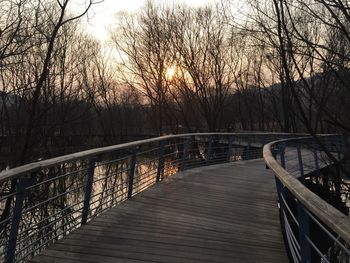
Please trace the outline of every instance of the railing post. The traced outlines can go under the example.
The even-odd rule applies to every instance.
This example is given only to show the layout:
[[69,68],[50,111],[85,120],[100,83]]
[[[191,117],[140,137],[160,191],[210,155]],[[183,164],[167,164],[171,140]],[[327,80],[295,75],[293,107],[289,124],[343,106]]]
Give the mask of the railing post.
[[88,214],[90,209],[90,202],[92,190],[93,180],[95,168],[95,166],[97,158],[95,157],[94,157],[89,160],[87,172],[87,179],[85,189],[84,201],[82,214],[81,225],[83,225],[87,223]]
[[227,157],[227,161],[229,162],[231,161],[232,151],[233,136],[229,136],[228,144]]
[[300,144],[297,144],[297,152],[299,167],[301,178],[302,183],[305,184],[305,179],[303,166],[303,162],[301,152]]
[[188,152],[188,148],[190,143],[191,137],[188,137],[185,141],[184,143],[182,156],[181,161],[180,167],[180,171],[184,171],[185,167],[185,162],[187,158]]
[[160,143],[159,156],[158,162],[157,173],[156,182],[159,182],[161,178],[161,176],[164,171],[164,159],[165,145],[166,141],[162,140]]
[[212,149],[213,137],[210,135],[208,139],[208,149],[206,161],[206,165],[209,165],[210,163]]
[[328,197],[329,195],[329,191],[330,191],[328,183],[329,182],[328,177],[327,173],[326,175],[325,173],[322,178],[323,189],[324,193],[326,193]]
[[12,221],[9,235],[9,239],[6,254],[5,261],[6,263],[10,263],[14,262],[19,228],[20,223],[22,216],[23,204],[25,197],[26,188],[34,184],[35,182],[35,177],[24,177],[19,179],[16,186],[16,196],[14,208],[12,217]]
[[311,250],[310,245],[306,237],[310,237],[309,228],[309,219],[304,206],[298,200],[298,212],[299,232],[299,243],[300,247],[301,263],[310,263],[311,261]]
[[130,166],[129,174],[128,179],[128,198],[130,198],[132,197],[133,189],[133,185],[134,177],[136,162],[138,149],[137,145],[133,150]]
[[268,141],[266,137],[267,136],[262,136],[262,138],[260,142],[261,144],[261,148],[265,147],[263,146],[265,145],[269,142]]
[[341,159],[341,154],[342,148],[343,148],[345,144],[343,136],[338,136],[336,140],[336,148],[338,160],[339,162]]
[[251,155],[252,157],[251,152],[251,142],[252,141],[248,140],[248,144],[246,150],[247,148],[247,160],[251,160]]
[[314,149],[313,154],[314,154],[315,166],[317,174],[318,175],[320,174],[319,167],[318,157],[317,153],[317,149]]
[[279,179],[275,176],[275,180],[277,192],[279,205],[280,211],[281,209],[280,214],[282,220],[283,216],[282,218],[282,213],[281,211],[283,211],[283,201],[281,196],[283,195],[283,186]]
[[280,154],[281,166],[284,168],[286,168],[285,157],[285,148],[286,148],[284,144],[283,143],[280,150]]
[[279,152],[279,148],[277,148],[274,144],[271,148],[271,152],[274,159],[277,161],[277,155]]

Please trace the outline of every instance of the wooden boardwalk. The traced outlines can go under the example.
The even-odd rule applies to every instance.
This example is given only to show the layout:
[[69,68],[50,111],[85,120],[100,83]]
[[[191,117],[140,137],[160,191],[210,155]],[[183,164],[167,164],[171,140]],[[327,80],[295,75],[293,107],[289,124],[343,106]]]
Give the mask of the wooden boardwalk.
[[51,263],[60,262],[120,262],[131,263],[154,262],[174,263],[195,262],[272,262],[288,262],[279,221],[274,178],[270,170],[266,170],[263,160],[251,160],[199,168],[186,171],[167,179],[101,215],[42,252],[39,256],[35,257],[31,262],[47,262]]

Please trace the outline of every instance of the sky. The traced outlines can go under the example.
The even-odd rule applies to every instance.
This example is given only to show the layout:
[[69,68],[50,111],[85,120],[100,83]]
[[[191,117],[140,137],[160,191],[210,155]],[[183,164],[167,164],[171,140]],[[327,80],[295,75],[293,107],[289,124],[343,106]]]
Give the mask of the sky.
[[[87,31],[100,40],[103,41],[108,39],[108,28],[112,25],[115,20],[115,14],[121,11],[125,11],[132,12],[137,10],[141,8],[145,4],[146,0],[104,0],[103,2],[98,4],[94,5],[89,13],[88,20],[86,23],[86,27]],[[178,3],[186,3],[186,5],[197,6],[201,6],[205,5],[209,3],[214,3],[219,1],[217,0],[151,0],[156,3],[172,5]]]

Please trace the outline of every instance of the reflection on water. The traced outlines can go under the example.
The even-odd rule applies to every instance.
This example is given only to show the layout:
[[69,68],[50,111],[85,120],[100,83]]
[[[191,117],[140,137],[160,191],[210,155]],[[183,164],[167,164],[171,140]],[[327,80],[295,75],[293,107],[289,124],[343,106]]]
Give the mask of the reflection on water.
[[[38,249],[45,246],[62,237],[76,228],[80,226],[85,196],[88,164],[87,160],[66,164],[40,171],[36,176],[37,182],[35,186],[27,188],[27,194],[23,206],[22,220],[21,220],[16,253],[16,260],[21,261],[32,257],[34,252]],[[115,162],[105,161],[96,163],[88,218],[89,220],[106,210],[116,205],[127,198],[128,186],[128,180],[130,164],[130,158],[125,158]],[[133,193],[136,194],[147,188],[156,182],[156,178],[158,165],[158,158],[141,158],[136,165],[133,186]],[[11,226],[12,218],[7,218],[10,219],[0,224],[1,230],[0,257],[1,261],[4,261],[7,243]],[[172,164],[172,158],[168,158],[165,162],[162,179],[178,171],[178,166]],[[6,201],[10,198],[15,202],[15,196],[5,198],[1,196],[0,209],[4,215],[6,205]],[[1,186],[1,193],[10,192],[10,182]],[[13,204],[7,213],[12,216],[14,207]]]

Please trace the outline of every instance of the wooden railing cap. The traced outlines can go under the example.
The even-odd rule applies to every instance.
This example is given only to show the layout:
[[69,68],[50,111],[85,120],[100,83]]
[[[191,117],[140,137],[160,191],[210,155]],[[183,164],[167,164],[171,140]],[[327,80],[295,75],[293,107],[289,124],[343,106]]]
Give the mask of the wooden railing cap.
[[341,237],[345,241],[350,245],[350,221],[349,217],[345,215],[328,203],[315,194],[301,183],[301,182],[282,167],[273,156],[271,150],[271,146],[284,142],[290,142],[295,141],[307,138],[294,138],[292,139],[287,139],[271,142],[265,145],[263,149],[263,156],[265,161],[269,168],[273,171],[275,175],[282,183],[292,194],[295,198],[299,201],[313,214],[322,222],[326,225]]

